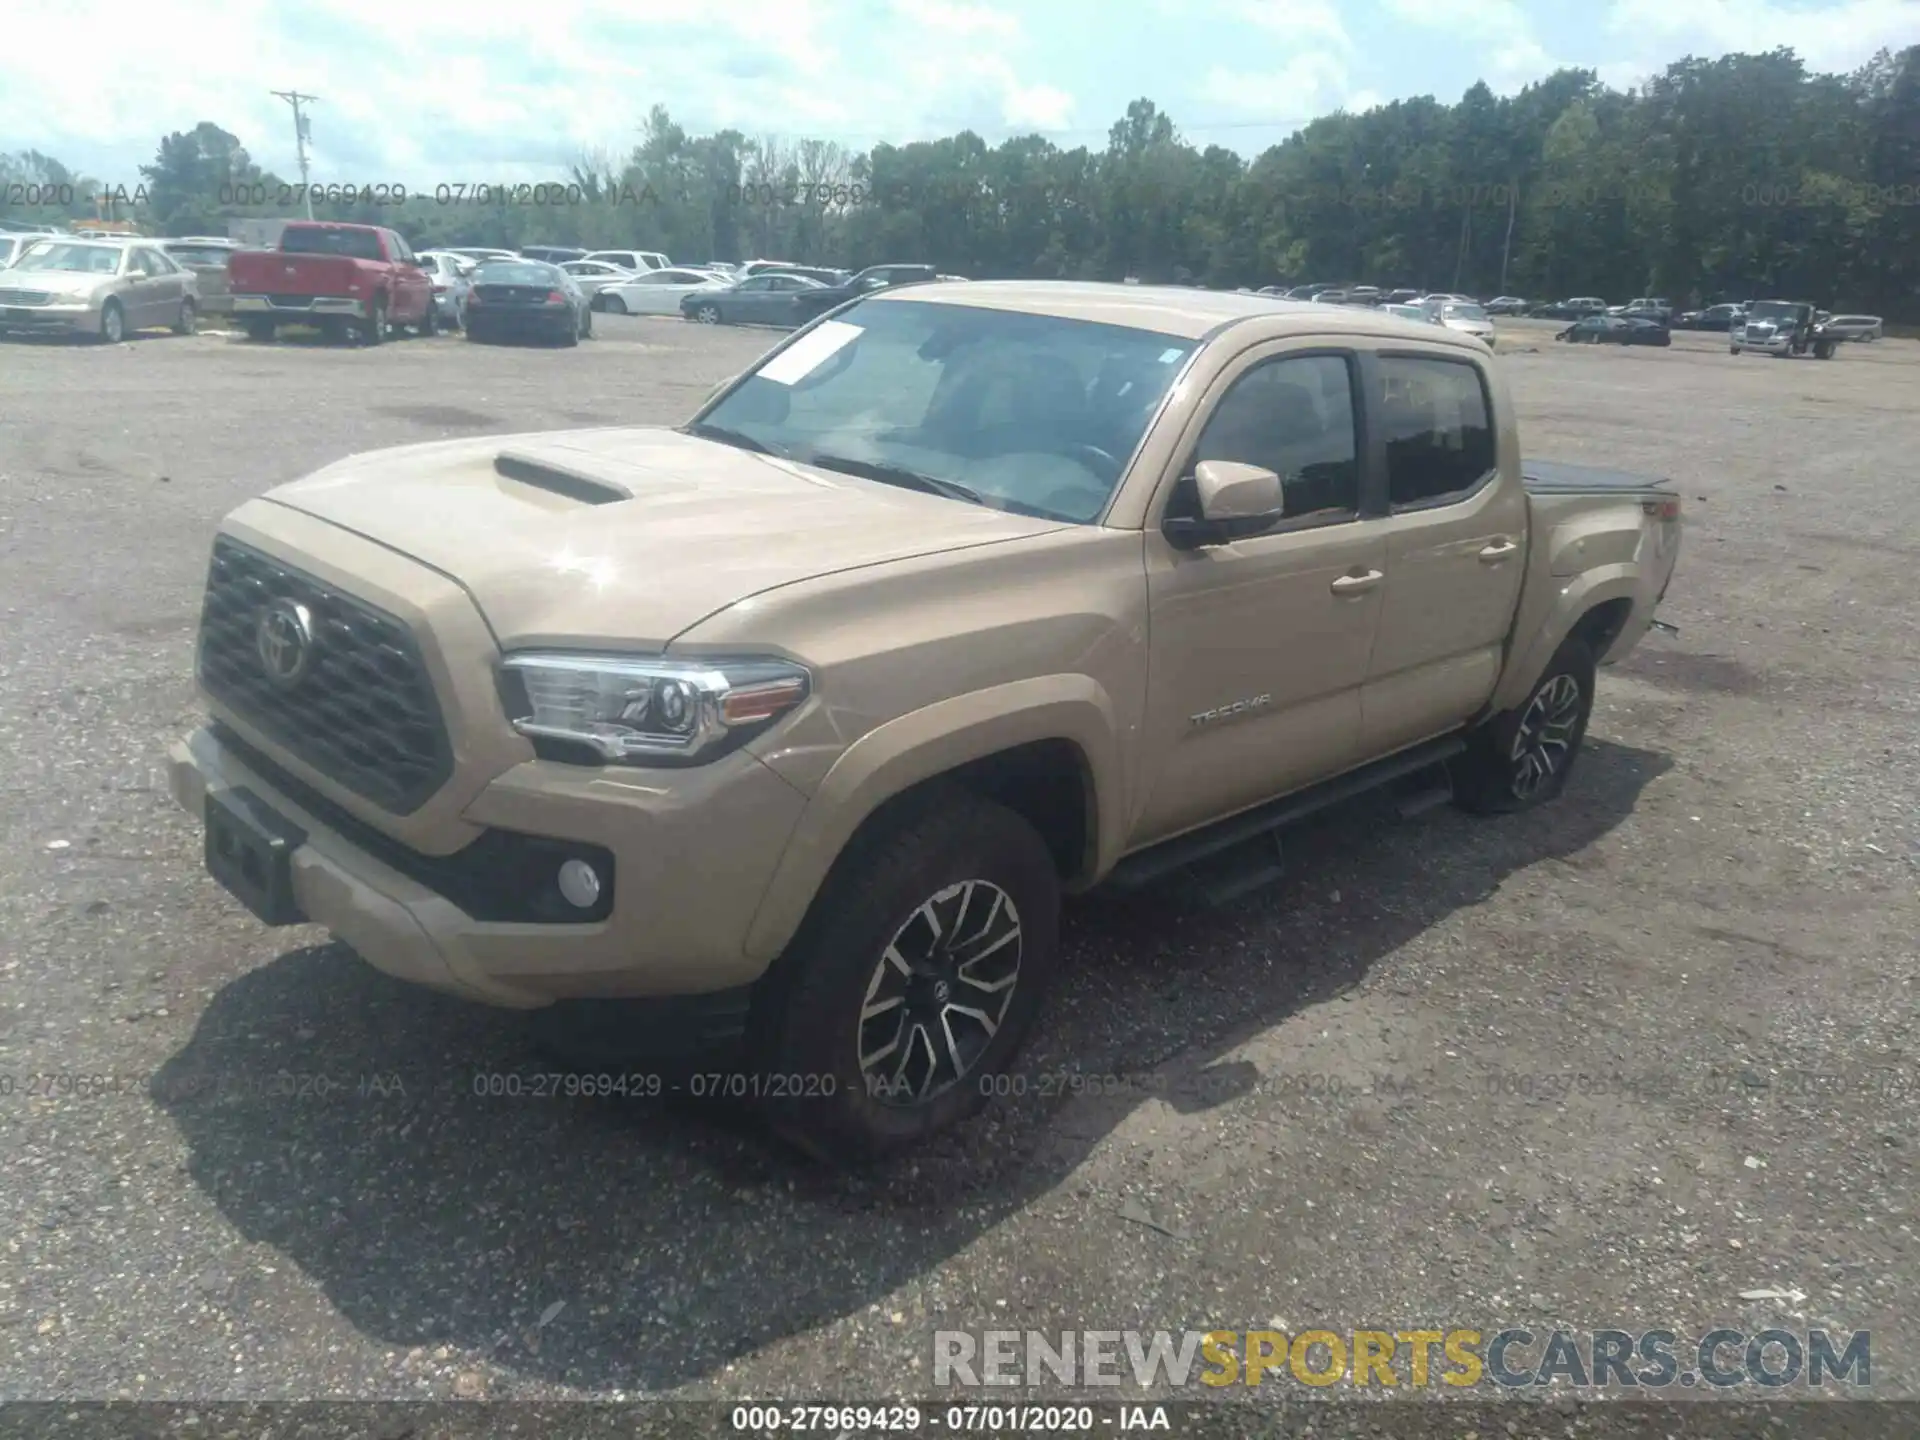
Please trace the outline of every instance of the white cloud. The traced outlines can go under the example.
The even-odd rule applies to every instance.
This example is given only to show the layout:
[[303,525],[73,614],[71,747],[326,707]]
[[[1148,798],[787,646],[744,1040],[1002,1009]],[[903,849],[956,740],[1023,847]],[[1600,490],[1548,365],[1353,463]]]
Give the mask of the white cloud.
[[[1814,9],[1773,0],[1615,0],[1607,17],[1607,27],[1612,33],[1659,41],[1668,58],[1677,58],[1676,45],[1714,56],[1729,52],[1761,53],[1779,47],[1791,47],[1816,71],[1847,71],[1862,63],[1881,47],[1897,50],[1920,38],[1920,0],[1848,0]],[[1641,73],[1654,73],[1664,68],[1664,62],[1643,64]]]
[[1343,48],[1351,45],[1352,41],[1336,5],[1330,0],[1237,0],[1224,13],[1278,35],[1292,39],[1329,43]]
[[1216,67],[1206,73],[1203,89],[1211,100],[1229,110],[1251,116],[1275,117],[1285,115],[1290,123],[1301,123],[1339,107],[1347,94],[1349,75],[1343,59],[1326,51],[1309,51],[1297,53],[1276,69],[1258,72]]
[[[35,17],[35,46],[48,54],[89,54],[89,103],[72,105],[70,77],[57,66],[14,67],[0,87],[0,132],[12,147],[38,149],[111,181],[133,185],[164,134],[210,120],[235,133],[259,163],[286,177],[296,174],[291,114],[270,88],[295,88],[321,97],[310,108],[315,182],[401,182],[423,189],[444,182],[543,178],[586,150],[626,151],[656,101],[694,132],[730,126],[752,134],[834,134],[854,143],[973,127],[1065,128],[1073,118],[1074,98],[1027,64],[1024,28],[1011,13],[965,0],[894,0],[895,20],[856,0],[731,0],[707,14],[616,0],[543,0],[535,8],[480,0],[443,25],[395,25],[392,0],[307,0],[295,7],[268,0],[175,0],[166,25],[151,26],[128,0],[64,0]],[[206,62],[209,35],[228,53],[248,56],[246,85]],[[138,24],[140,45],[100,47],[94,41]]]
[[1531,34],[1531,24],[1515,0],[1383,0],[1384,8],[1402,22],[1482,37],[1494,37],[1521,32]]
[[988,7],[946,0],[893,0],[893,12],[903,20],[950,35],[987,35],[1009,40],[1022,32],[1018,17]]

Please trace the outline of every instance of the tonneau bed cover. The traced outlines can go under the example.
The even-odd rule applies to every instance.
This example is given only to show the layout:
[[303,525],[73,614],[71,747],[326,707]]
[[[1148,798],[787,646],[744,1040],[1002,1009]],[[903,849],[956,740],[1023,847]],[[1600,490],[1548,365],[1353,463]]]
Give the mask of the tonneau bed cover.
[[1571,463],[1528,459],[1522,463],[1523,480],[1527,489],[1543,493],[1633,493],[1670,492],[1673,483],[1667,478]]

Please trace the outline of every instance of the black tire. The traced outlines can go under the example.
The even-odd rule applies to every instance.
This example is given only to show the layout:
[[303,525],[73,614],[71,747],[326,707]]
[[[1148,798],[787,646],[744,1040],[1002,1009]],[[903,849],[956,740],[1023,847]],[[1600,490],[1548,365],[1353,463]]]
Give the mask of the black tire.
[[337,316],[327,316],[320,319],[319,326],[323,338],[327,343],[335,345],[345,344],[351,336],[352,332],[345,317]]
[[275,337],[277,324],[271,319],[263,319],[249,318],[243,321],[243,328],[249,340],[258,343],[271,342]]
[[430,297],[422,317],[413,328],[416,335],[423,338],[429,338],[437,333],[438,325],[437,302]]
[[1834,346],[1831,342],[1816,342],[1814,353],[1817,359],[1824,360],[1832,359],[1834,352]]
[[124,309],[119,300],[109,298],[103,306],[100,326],[94,337],[98,344],[117,344],[124,340],[127,335]]
[[582,334],[582,322],[577,315],[572,318],[564,335],[560,339],[561,345],[567,348],[578,347]]
[[[980,1109],[993,1076],[1004,1073],[1037,1016],[1058,961],[1060,884],[1051,854],[1036,830],[1009,809],[961,791],[940,791],[855,839],[824,884],[800,933],[762,983],[748,1041],[765,1077],[800,1077],[802,1094],[775,1094],[771,1084],[762,1087],[768,1119],[777,1132],[818,1159],[845,1165],[869,1164],[906,1150]],[[896,980],[888,951],[921,960],[926,945],[928,974]],[[959,996],[1001,1008],[985,1026],[959,1012]],[[908,1019],[937,1012],[947,1054],[935,1060],[932,1029]],[[959,937],[992,946],[969,959],[957,959],[945,948]],[[893,984],[902,992],[886,1009],[862,1017]],[[883,1033],[894,1010],[900,1013],[890,1047]],[[889,1065],[896,1050],[904,1057],[896,1074]],[[938,931],[924,916],[940,916]],[[1011,984],[1001,981],[1011,960]]]
[[628,310],[623,298],[617,295],[607,295],[602,302],[602,308],[608,313],[618,315],[626,315]]
[[582,312],[582,324],[581,339],[594,339],[592,310],[590,306]]
[[179,316],[172,328],[176,335],[190,336],[196,332],[197,311],[194,300],[190,297],[183,299]]
[[1479,813],[1511,813],[1536,807],[1560,795],[1583,742],[1594,701],[1596,658],[1586,640],[1575,634],[1564,641],[1520,704],[1486,721],[1469,736],[1467,752],[1451,763],[1455,800],[1462,808]]
[[389,327],[387,306],[384,297],[376,297],[373,301],[369,313],[359,328],[359,338],[364,346],[377,346],[383,344],[389,336]]

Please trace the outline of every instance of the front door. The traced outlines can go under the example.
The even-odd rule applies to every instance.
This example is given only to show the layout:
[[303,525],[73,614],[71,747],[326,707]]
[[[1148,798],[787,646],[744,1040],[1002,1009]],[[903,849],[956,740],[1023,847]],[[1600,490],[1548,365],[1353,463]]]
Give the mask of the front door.
[[1379,756],[1458,727],[1482,706],[1495,689],[1518,603],[1527,552],[1528,508],[1511,423],[1499,425],[1482,368],[1466,355],[1382,351],[1361,360],[1370,416],[1384,449],[1388,514],[1372,523],[1386,533],[1386,557],[1381,616],[1362,699],[1364,749]]
[[[1162,509],[1148,514],[1145,536],[1150,610],[1150,678],[1141,795],[1129,845],[1148,844],[1328,776],[1357,763],[1362,687],[1380,609],[1386,539],[1376,524],[1361,521],[1355,357],[1343,351],[1287,351],[1284,342],[1258,347],[1216,381],[1201,411],[1206,418]],[[1160,529],[1166,514],[1194,514],[1193,469],[1201,460],[1236,460],[1271,468],[1283,478],[1285,516],[1266,533],[1199,550],[1176,549]]]

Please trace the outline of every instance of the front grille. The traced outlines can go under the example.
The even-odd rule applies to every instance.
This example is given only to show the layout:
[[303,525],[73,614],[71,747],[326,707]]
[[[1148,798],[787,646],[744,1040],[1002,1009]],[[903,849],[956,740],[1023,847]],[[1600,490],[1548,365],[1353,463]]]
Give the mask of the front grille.
[[[207,692],[318,772],[396,815],[413,812],[444,784],[451,771],[451,749],[428,672],[408,627],[395,617],[249,547],[222,536],[215,543],[205,592],[198,653],[198,675]],[[263,625],[271,614],[290,620],[294,607],[304,607],[308,640],[292,647],[305,653],[303,663],[285,665],[292,678],[270,676],[263,654]]]
[[50,304],[53,296],[48,292],[14,289],[0,289],[0,306],[38,306]]

